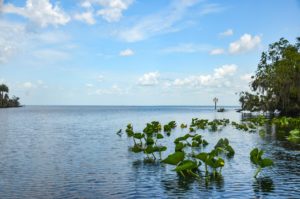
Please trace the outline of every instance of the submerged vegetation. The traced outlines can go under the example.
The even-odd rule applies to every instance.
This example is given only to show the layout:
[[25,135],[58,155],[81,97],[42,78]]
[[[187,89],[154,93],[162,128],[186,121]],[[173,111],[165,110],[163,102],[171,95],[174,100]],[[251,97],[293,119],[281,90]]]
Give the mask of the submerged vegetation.
[[240,92],[240,102],[243,110],[258,111],[268,111],[273,112],[277,109],[283,115],[300,115],[300,41],[300,37],[298,37],[296,44],[293,45],[283,38],[276,42],[270,45],[267,52],[263,52],[255,74],[252,78],[252,81],[250,87],[253,93],[245,92]]
[[19,99],[19,98],[14,96],[10,99],[8,95],[9,91],[9,89],[6,84],[1,84],[0,87],[0,108],[14,107],[18,107],[20,106]]

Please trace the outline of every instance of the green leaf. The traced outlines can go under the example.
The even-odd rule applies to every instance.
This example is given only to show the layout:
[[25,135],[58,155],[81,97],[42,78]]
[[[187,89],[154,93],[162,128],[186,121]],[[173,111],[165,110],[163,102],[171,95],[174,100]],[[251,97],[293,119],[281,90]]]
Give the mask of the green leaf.
[[161,146],[163,147],[159,147],[159,151],[166,151],[167,149],[167,147],[165,146]]
[[251,158],[253,156],[257,156],[258,152],[258,148],[254,148],[250,153]]
[[134,153],[138,153],[142,151],[143,150],[140,146],[136,145],[134,145],[134,148],[133,146],[132,150]]
[[208,144],[208,143],[204,138],[202,141],[203,146],[209,145]]
[[297,129],[295,129],[289,132],[291,134],[289,135],[296,136],[300,136],[300,131]]
[[148,137],[146,141],[146,144],[149,145],[153,145],[154,144],[154,140],[150,137]]
[[224,140],[224,145],[229,145],[229,141],[226,137]]
[[262,168],[270,166],[274,166],[274,162],[272,160],[268,159],[262,159],[260,163],[260,165]]
[[176,152],[181,151],[182,151],[182,150],[186,145],[181,142],[180,141],[177,145],[176,143],[175,150]]
[[184,152],[176,152],[170,155],[165,159],[160,162],[173,165],[177,165],[180,162],[185,158]]
[[163,139],[164,137],[162,134],[158,133],[157,135],[157,139]]
[[172,170],[177,172],[187,170],[191,170],[195,168],[197,168],[197,166],[198,166],[196,161],[188,160],[183,161],[179,166],[178,166],[174,169]]
[[190,137],[195,137],[193,135],[187,134],[185,136],[179,137],[175,139],[174,143],[177,144],[181,141],[186,140]]
[[234,155],[235,153],[234,149],[229,145],[227,146],[226,147],[226,151],[228,151],[228,156]]
[[167,132],[171,131],[171,129],[172,129],[170,125],[164,125],[164,131]]
[[148,153],[153,153],[154,151],[154,147],[152,145],[148,145],[146,149],[144,150]]
[[134,138],[138,139],[142,139],[144,136],[144,134],[139,133],[135,133],[134,136]]
[[171,123],[170,121],[168,125],[172,128],[172,129],[176,127],[177,125],[175,121],[171,121]]
[[127,135],[128,137],[132,137],[134,134],[135,133],[131,130],[129,130],[127,131],[126,129]]
[[262,131],[258,134],[261,136],[265,135],[265,131]]
[[198,142],[194,141],[192,143],[192,147],[198,147],[200,144]]
[[293,142],[296,143],[300,143],[300,136],[296,136],[290,135],[287,137],[288,140]]
[[206,161],[206,162],[210,167],[214,168],[223,167],[224,165],[225,164],[223,159],[215,156],[210,156]]
[[199,159],[204,162],[206,161],[209,154],[204,152],[200,153],[199,154],[194,157],[198,159]]

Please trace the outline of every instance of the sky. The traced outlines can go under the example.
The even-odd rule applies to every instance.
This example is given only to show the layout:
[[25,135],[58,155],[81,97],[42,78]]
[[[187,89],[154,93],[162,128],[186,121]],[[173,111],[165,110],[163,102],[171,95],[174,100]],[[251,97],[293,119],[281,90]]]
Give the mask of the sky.
[[268,50],[268,45],[284,37],[293,44],[300,35],[300,0],[225,0],[92,0],[0,0],[0,83],[6,84],[10,88],[9,96],[19,96],[21,104],[28,105],[214,105],[213,98],[217,96],[219,105],[239,105],[238,93],[249,89],[249,83],[257,67],[262,52]]

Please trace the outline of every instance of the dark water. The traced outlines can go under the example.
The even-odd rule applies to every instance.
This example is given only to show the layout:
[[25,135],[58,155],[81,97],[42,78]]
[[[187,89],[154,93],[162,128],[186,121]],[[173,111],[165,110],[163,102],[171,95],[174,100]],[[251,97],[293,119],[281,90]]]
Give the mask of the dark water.
[[[219,139],[227,136],[236,152],[234,159],[226,160],[220,179],[206,183],[205,179],[185,179],[170,170],[174,168],[169,165],[162,165],[158,163],[144,163],[144,155],[131,153],[128,148],[133,141],[125,136],[120,137],[115,134],[120,128],[124,128],[128,123],[132,123],[135,131],[141,131],[146,123],[155,120],[165,123],[175,119],[179,124],[184,123],[190,124],[192,118],[213,119],[227,118],[233,121],[240,121],[242,115],[229,108],[227,112],[221,113],[215,113],[211,107],[148,107],[54,106],[29,106],[21,108],[0,109],[0,198],[176,198],[180,197],[185,198],[300,198],[300,161],[299,145],[294,145],[286,141],[284,137],[278,137],[274,132],[274,127],[269,126],[265,135],[261,136],[256,133],[250,133],[237,130],[230,126],[225,127],[221,132],[199,131],[210,144],[203,151],[210,151]],[[256,171],[256,167],[250,163],[249,152],[255,147],[263,148],[265,152],[264,157],[272,159],[276,163],[274,167],[262,169],[256,180],[252,177]],[[163,153],[163,158],[174,151],[174,146],[172,142],[174,138],[187,132],[177,127],[172,134],[169,142],[165,143],[169,150]]]

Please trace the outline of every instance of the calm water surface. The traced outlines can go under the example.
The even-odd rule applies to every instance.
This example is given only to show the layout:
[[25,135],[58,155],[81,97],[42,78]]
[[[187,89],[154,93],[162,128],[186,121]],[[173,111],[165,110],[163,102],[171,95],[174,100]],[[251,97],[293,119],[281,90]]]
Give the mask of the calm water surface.
[[[279,137],[273,132],[277,131],[271,126],[267,127],[267,132],[264,136],[254,133],[239,131],[230,126],[225,127],[221,131],[213,132],[206,130],[197,131],[210,143],[203,151],[211,151],[218,139],[227,137],[236,153],[233,159],[227,159],[220,179],[206,183],[204,179],[185,179],[170,170],[174,168],[170,165],[162,165],[158,163],[144,163],[144,155],[131,153],[128,147],[132,145],[132,140],[124,136],[120,137],[115,134],[121,128],[125,129],[127,123],[132,123],[135,131],[142,131],[146,123],[155,120],[166,123],[174,119],[178,124],[185,123],[190,124],[192,118],[211,119],[218,119],[227,118],[233,121],[241,122],[241,114],[235,112],[233,108],[227,107],[228,112],[220,113],[214,112],[213,107],[126,107],[92,106],[27,106],[20,108],[0,109],[0,198],[176,198],[180,197],[185,198],[299,198],[300,194],[300,146],[289,143],[284,137]],[[249,152],[255,147],[263,148],[265,152],[264,157],[274,160],[275,167],[263,169],[256,180],[252,177],[258,168],[250,163]],[[183,135],[188,131],[177,127],[172,133],[170,139],[164,141],[168,148],[163,154],[163,159],[168,154],[173,153],[174,147],[173,141],[176,136]]]

